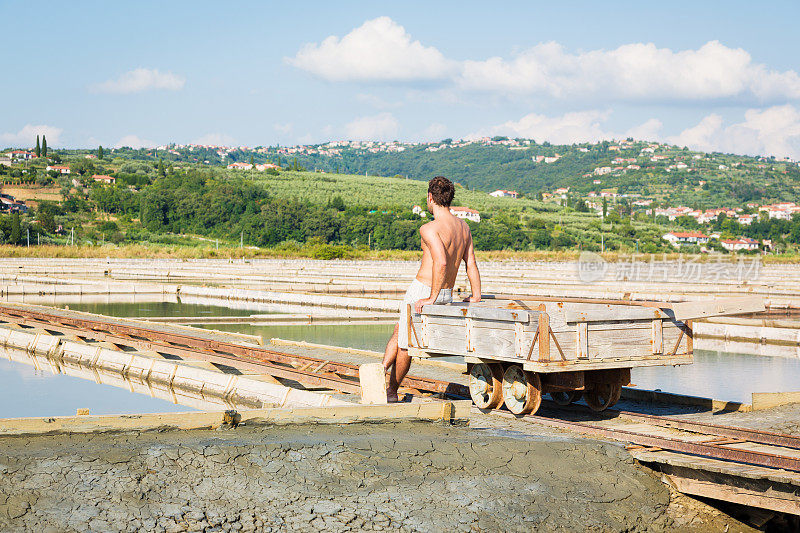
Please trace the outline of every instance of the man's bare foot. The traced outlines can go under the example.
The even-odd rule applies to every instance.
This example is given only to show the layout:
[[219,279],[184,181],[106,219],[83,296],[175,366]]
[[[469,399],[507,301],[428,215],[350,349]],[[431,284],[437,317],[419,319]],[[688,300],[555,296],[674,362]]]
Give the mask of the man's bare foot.
[[397,403],[399,402],[399,398],[397,392],[398,391],[393,391],[389,389],[387,389],[387,399],[388,403]]

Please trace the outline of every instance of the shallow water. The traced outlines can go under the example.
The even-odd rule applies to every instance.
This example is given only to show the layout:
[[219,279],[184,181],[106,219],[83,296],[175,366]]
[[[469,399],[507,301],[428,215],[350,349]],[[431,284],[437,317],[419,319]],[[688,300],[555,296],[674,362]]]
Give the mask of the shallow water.
[[60,304],[56,306],[63,308],[67,307],[71,310],[121,317],[186,317],[209,316],[249,316],[256,311],[244,309],[234,309],[221,305],[211,305],[183,303],[175,301],[157,301],[155,302],[120,303],[82,303]]
[[38,369],[33,366],[5,358],[8,354],[7,350],[0,349],[0,418],[36,417],[43,416],[71,416],[76,414],[77,409],[87,408],[92,415],[142,413],[183,412],[194,410],[184,405],[178,405],[163,399],[155,398],[113,386],[99,383],[78,377],[56,373],[46,368]]

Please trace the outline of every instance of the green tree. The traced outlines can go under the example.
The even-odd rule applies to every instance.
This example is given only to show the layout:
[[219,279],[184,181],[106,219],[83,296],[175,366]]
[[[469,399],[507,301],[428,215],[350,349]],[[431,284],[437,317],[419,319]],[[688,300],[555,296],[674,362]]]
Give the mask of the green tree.
[[42,139],[41,154],[43,157],[47,157],[48,147],[47,148],[47,143],[45,135],[42,135]]
[[253,155],[251,153],[250,157],[250,161],[249,162],[251,166],[255,166],[254,159]]
[[104,158],[104,150],[102,146],[103,145],[100,145],[97,151],[97,156],[99,160],[103,160]]
[[603,218],[605,218],[607,216],[608,212],[608,204],[606,196],[605,198],[604,196],[602,206],[602,210]]
[[20,218],[19,213],[13,213],[11,221],[11,229],[9,241],[12,244],[18,244],[21,239],[21,231]]
[[158,172],[159,176],[164,177],[166,177],[166,171],[164,166],[163,159],[159,159],[158,168]]
[[41,147],[40,142],[39,135],[36,136],[36,140],[35,153],[37,158],[41,157]]

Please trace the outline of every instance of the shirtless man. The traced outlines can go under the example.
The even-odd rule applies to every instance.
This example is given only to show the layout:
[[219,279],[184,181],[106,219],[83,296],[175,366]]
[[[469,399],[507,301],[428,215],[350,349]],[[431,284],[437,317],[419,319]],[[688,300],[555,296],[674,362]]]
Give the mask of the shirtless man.
[[471,233],[467,224],[450,213],[450,205],[454,196],[454,184],[445,178],[437,175],[428,183],[427,208],[433,215],[434,219],[420,228],[423,256],[415,279],[407,291],[400,309],[400,319],[386,347],[383,363],[385,370],[390,370],[390,383],[387,389],[388,402],[398,402],[397,390],[409,370],[411,359],[408,353],[408,318],[407,305],[411,304],[415,313],[420,314],[423,306],[435,303],[440,304],[452,302],[452,292],[461,262],[465,262],[472,293],[465,301],[477,302],[481,300],[480,276],[475,257]]

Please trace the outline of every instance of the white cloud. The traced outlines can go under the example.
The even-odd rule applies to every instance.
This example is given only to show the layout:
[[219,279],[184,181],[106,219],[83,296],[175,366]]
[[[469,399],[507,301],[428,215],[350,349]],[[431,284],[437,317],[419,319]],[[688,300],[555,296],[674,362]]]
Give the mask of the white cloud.
[[442,140],[448,128],[443,124],[434,122],[432,123],[424,130],[423,134],[424,138],[429,140],[434,141]]
[[559,98],[584,97],[590,96],[608,99],[649,100],[691,100],[741,98],[754,98],[761,101],[800,98],[800,78],[794,70],[778,72],[752,61],[750,54],[741,48],[730,48],[716,41],[711,41],[696,50],[673,51],[667,48],[658,48],[652,43],[635,43],[623,45],[613,50],[597,50],[574,54],[568,53],[560,44],[553,42],[543,43],[526,50],[509,60],[497,57],[481,61],[465,61],[459,81],[461,88],[510,94],[541,94]]
[[285,58],[289,64],[327,80],[336,81],[398,81],[437,80],[448,76],[456,63],[446,59],[435,47],[425,47],[418,41],[414,41],[404,28],[388,17],[384,16],[366,22],[343,37],[329,36],[319,44],[309,43],[302,47],[293,58]]
[[687,129],[675,136],[667,138],[668,142],[705,151],[717,151],[753,155],[773,155],[779,157],[789,156],[794,159],[800,159],[800,111],[791,104],[763,109],[751,109],[746,111],[743,122],[726,125],[719,115],[711,114],[703,118],[697,125]]
[[126,135],[117,142],[114,147],[117,148],[128,147],[136,149],[143,148],[150,148],[156,146],[157,143],[153,141],[145,139],[142,139],[135,135]]
[[176,91],[182,89],[185,84],[185,78],[170,72],[161,72],[156,69],[138,68],[127,72],[115,79],[111,79],[101,83],[91,86],[93,92],[119,94],[127,94],[140,92],[150,90],[167,90]]
[[236,142],[234,138],[228,135],[220,133],[208,133],[190,142],[193,144],[209,146],[233,146]]
[[628,130],[623,137],[631,137],[637,140],[655,141],[661,138],[661,134],[660,134],[663,124],[659,119],[651,118],[645,122]]
[[385,112],[376,115],[357,118],[349,123],[345,127],[345,132],[348,139],[355,140],[392,140],[396,138],[399,128],[399,124],[396,118],[390,113]]
[[474,134],[469,136],[470,138],[499,135],[528,138],[533,139],[539,143],[546,141],[556,144],[569,144],[581,142],[592,142],[613,137],[613,135],[603,130],[601,124],[610,116],[610,111],[589,110],[591,111],[572,112],[556,117],[550,117],[533,113],[527,115],[516,121],[509,121],[493,127],[485,134]]
[[387,16],[367,21],[343,37],[331,36],[319,43],[305,44],[293,58],[285,58],[288,63],[330,81],[451,81],[453,87],[468,91],[482,91],[507,95],[533,95],[567,99],[592,98],[608,101],[620,100],[639,101],[681,101],[721,99],[779,103],[800,98],[800,76],[793,70],[777,71],[755,61],[745,49],[727,47],[718,41],[710,41],[697,49],[679,50],[658,47],[652,43],[628,43],[611,50],[600,49],[583,52],[571,52],[555,41],[541,43],[512,56],[458,61],[448,59],[437,49],[413,40],[403,27]]
[[277,122],[274,126],[275,130],[282,134],[287,135],[291,133],[293,129],[293,124],[291,123],[286,123],[282,124]]
[[360,93],[355,96],[358,101],[371,106],[377,109],[388,109],[400,107],[403,103],[399,101],[392,101],[386,100],[376,95],[363,93]]
[[13,147],[33,147],[35,144],[36,136],[45,136],[49,146],[54,146],[58,144],[63,130],[54,126],[44,125],[35,125],[27,124],[17,132],[0,133],[0,143],[6,146]]

